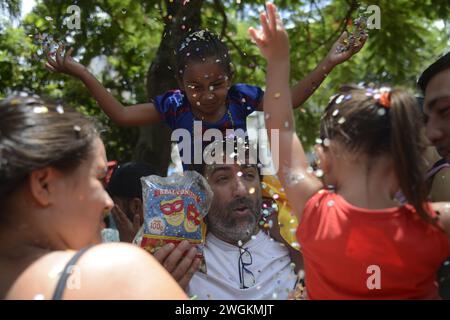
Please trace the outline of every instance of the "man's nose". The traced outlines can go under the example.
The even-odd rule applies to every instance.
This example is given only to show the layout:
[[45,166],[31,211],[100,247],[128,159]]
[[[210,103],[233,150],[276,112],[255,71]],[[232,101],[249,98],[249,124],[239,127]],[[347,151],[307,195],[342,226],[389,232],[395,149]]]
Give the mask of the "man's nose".
[[439,126],[438,127],[434,121],[428,121],[426,125],[426,135],[432,144],[434,144],[441,139],[442,139],[443,135],[443,131],[441,130]]
[[242,177],[241,177],[237,175],[234,180],[233,191],[233,195],[236,196],[244,196],[248,195],[247,185],[246,184]]

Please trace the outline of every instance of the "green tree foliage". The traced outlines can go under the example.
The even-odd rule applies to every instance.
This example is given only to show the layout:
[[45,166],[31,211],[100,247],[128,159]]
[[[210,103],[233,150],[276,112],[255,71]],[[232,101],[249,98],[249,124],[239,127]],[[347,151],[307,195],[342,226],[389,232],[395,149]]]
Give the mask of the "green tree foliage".
[[[106,129],[105,140],[109,158],[124,161],[134,157],[158,164],[168,157],[168,132],[163,125],[146,128],[121,128],[111,123],[88,94],[81,82],[62,75],[50,74],[43,66],[42,48],[36,40],[36,35],[50,36],[59,41],[64,41],[75,48],[74,56],[91,69],[105,86],[126,105],[146,101],[152,96],[176,86],[173,66],[173,47],[189,29],[201,26],[217,32],[230,47],[236,73],[235,81],[264,86],[265,63],[247,35],[247,27],[258,25],[258,13],[264,9],[262,0],[158,0],[137,1],[125,0],[80,0],[40,1],[18,26],[10,21],[19,14],[20,1],[2,1],[0,12],[0,98],[10,91],[27,89],[38,94],[61,100],[98,119]],[[444,24],[450,13],[447,0],[412,1],[408,0],[367,0],[360,3],[363,8],[373,4],[381,7],[381,30],[370,30],[368,43],[362,52],[334,70],[310,100],[296,112],[297,128],[299,135],[309,148],[316,138],[320,112],[330,96],[341,84],[367,82],[405,86],[414,90],[416,79],[421,70],[449,45],[449,26]],[[359,9],[356,0],[280,0],[275,2],[281,10],[291,39],[292,81],[300,80],[324,57],[341,32],[349,26]],[[81,30],[69,30],[64,22],[70,15],[66,9],[71,5],[78,5],[81,10]]]

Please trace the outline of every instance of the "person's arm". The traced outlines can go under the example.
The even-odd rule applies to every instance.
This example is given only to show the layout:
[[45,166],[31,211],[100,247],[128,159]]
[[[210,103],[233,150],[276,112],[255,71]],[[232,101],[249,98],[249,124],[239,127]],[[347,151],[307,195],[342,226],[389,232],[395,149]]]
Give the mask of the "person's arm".
[[75,61],[71,56],[73,49],[68,49],[62,57],[63,46],[59,46],[53,59],[49,52],[47,54],[47,61],[45,65],[48,70],[55,72],[65,73],[81,80],[102,109],[113,122],[123,126],[133,126],[151,124],[156,123],[161,121],[161,116],[155,107],[153,103],[136,104],[131,106],[125,107],[88,71],[86,67]]
[[346,61],[362,49],[367,38],[367,36],[362,37],[360,43],[349,50],[339,53],[336,49],[347,36],[347,32],[343,32],[337,41],[333,45],[326,57],[320,62],[313,71],[291,88],[291,92],[292,104],[294,108],[301,106],[315,91],[322,83],[327,76],[337,65]]
[[291,244],[286,241],[283,237],[280,232],[280,226],[278,222],[278,214],[274,214],[268,219],[273,221],[272,227],[270,229],[270,236],[278,242],[284,245],[288,251],[291,259],[291,262],[295,264],[294,270],[296,274],[301,270],[304,270],[304,265],[302,253],[298,250],[294,249]]
[[69,281],[80,285],[77,290],[67,288],[64,293],[64,299],[109,300],[179,300],[188,298],[182,289],[171,276],[158,262],[153,256],[144,250],[133,245],[124,243],[109,243],[95,246],[87,251],[80,259],[76,266],[80,269],[73,270]]
[[261,16],[262,31],[258,32],[254,28],[249,29],[250,34],[268,63],[266,79],[266,91],[264,97],[264,112],[266,113],[265,122],[267,130],[279,130],[279,141],[270,141],[271,145],[279,143],[279,155],[280,171],[278,175],[285,190],[290,203],[299,220],[306,203],[311,196],[323,187],[322,182],[315,176],[307,172],[308,161],[300,141],[295,131],[289,80],[290,65],[289,58],[289,39],[273,4],[268,3],[267,8],[269,20],[263,12]]
[[439,224],[446,232],[450,242],[450,202],[436,202],[432,203],[432,209],[439,214]]

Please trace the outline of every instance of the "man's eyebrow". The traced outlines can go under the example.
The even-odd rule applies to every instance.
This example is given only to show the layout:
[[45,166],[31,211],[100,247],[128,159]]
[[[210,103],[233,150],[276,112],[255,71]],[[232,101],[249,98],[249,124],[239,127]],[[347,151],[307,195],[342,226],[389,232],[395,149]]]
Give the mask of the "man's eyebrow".
[[241,167],[243,169],[253,169],[257,170],[257,166],[252,164],[242,164]]
[[220,167],[214,166],[211,170],[210,176],[211,175],[212,175],[219,171],[231,171],[231,168],[227,166],[224,166]]

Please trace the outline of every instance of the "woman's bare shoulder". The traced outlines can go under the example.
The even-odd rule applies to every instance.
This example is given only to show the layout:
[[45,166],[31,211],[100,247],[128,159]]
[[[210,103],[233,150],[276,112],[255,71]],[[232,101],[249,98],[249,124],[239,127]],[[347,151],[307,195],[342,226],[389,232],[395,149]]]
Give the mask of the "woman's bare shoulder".
[[[183,299],[187,298],[183,291],[165,269],[148,253],[142,249],[133,245],[124,243],[108,243],[94,246],[90,248],[82,255],[74,266],[70,268],[70,274],[64,292],[63,299]],[[50,253],[33,263],[17,281],[7,298],[18,299],[31,299],[36,298],[51,299],[62,270],[77,251],[58,251]]]

